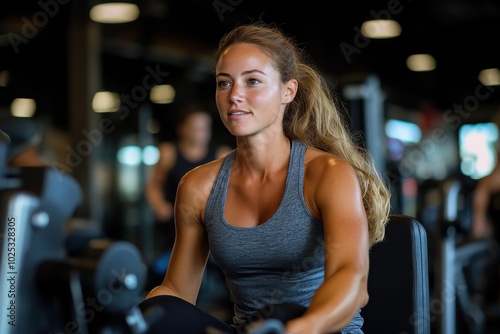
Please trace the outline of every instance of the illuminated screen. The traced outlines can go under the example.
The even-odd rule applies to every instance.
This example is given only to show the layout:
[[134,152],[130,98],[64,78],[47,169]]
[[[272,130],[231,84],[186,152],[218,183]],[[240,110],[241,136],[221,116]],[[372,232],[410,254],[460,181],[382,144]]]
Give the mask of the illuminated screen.
[[479,179],[489,174],[492,170],[496,162],[496,150],[499,131],[497,127],[494,123],[479,123],[477,124],[466,124],[461,126],[459,130],[459,149],[461,161],[460,167],[463,174],[475,179]]

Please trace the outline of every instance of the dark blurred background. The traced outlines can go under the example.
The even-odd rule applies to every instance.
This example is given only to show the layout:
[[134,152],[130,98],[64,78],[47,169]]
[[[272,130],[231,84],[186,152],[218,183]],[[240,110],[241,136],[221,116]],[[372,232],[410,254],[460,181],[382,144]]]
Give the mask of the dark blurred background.
[[[321,69],[334,82],[343,82],[357,76],[375,73],[380,77],[388,99],[415,109],[425,100],[439,108],[446,109],[473,91],[478,83],[479,70],[498,66],[499,53],[497,49],[500,13],[500,4],[495,0],[345,1],[332,3],[321,1],[298,2],[294,4],[284,1],[269,1],[187,0],[183,1],[153,0],[137,1],[141,13],[135,21],[119,24],[95,24],[88,19],[91,6],[99,1],[67,0],[21,0],[3,2],[0,13],[0,70],[10,72],[8,85],[2,84],[1,107],[8,107],[13,98],[25,96],[37,99],[37,113],[50,114],[56,127],[67,130],[71,111],[68,91],[73,88],[70,82],[80,57],[95,62],[98,88],[127,92],[143,78],[145,67],[159,65],[170,74],[167,82],[177,85],[181,99],[191,96],[186,91],[208,98],[212,97],[211,65],[213,52],[220,37],[237,24],[246,23],[260,19],[278,24],[307,50]],[[401,24],[401,35],[395,38],[380,40],[361,40],[359,30],[363,21],[374,18],[393,19]],[[407,69],[405,61],[410,54],[423,52],[433,54],[438,65],[433,73],[413,73]]]

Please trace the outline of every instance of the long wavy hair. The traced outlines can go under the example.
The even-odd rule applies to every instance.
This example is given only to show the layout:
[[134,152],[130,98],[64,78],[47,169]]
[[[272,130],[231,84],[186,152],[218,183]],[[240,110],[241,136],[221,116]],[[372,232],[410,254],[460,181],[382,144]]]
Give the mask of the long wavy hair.
[[296,45],[294,41],[274,25],[257,22],[252,24],[242,25],[237,27],[222,38],[215,55],[217,63],[221,55],[230,45],[238,43],[248,43],[256,45],[268,56],[272,59],[274,65],[281,75],[281,81],[284,83],[293,78],[298,81],[298,89],[295,99],[286,107],[283,125],[285,135],[291,139],[330,153],[345,160],[355,168],[362,192],[364,207],[368,218],[370,247],[383,239],[390,209],[390,192],[381,176],[377,170],[372,156],[367,150],[356,144],[352,134],[348,129],[345,122],[337,106],[338,103],[323,77],[313,65],[306,63],[306,53]]

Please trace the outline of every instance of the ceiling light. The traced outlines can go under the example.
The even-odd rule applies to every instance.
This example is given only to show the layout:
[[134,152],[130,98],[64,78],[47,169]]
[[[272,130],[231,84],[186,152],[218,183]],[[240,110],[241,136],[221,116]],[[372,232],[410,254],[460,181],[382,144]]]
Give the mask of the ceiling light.
[[489,69],[485,69],[481,71],[480,70],[479,79],[482,84],[486,86],[493,86],[500,85],[500,70],[497,68],[491,68]]
[[399,36],[401,33],[401,27],[397,21],[391,20],[368,20],[363,23],[361,27],[361,33],[366,37],[376,39],[393,38]]
[[175,89],[170,85],[157,85],[152,88],[150,94],[150,98],[153,103],[162,104],[166,104],[171,103],[174,101],[175,95]]
[[139,16],[139,9],[136,4],[121,2],[111,2],[109,3],[104,3],[96,5],[92,7],[89,14],[91,19],[96,22],[101,23],[107,23],[111,24],[124,23],[130,22],[136,20]]
[[406,63],[408,68],[413,71],[417,72],[430,71],[434,70],[436,67],[436,63],[434,57],[428,54],[415,54],[408,57]]
[[102,91],[96,93],[93,98],[92,103],[92,107],[94,112],[98,113],[111,112],[115,112],[119,110],[120,104],[120,99],[118,93],[115,93],[106,91]]
[[17,98],[12,101],[11,106],[11,114],[16,117],[31,117],[34,115],[36,108],[36,101],[30,98]]

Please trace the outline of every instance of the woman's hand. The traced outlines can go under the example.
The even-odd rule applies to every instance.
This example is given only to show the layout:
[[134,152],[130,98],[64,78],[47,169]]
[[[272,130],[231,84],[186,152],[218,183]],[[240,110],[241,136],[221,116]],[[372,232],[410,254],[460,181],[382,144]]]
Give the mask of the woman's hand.
[[156,219],[161,223],[165,223],[172,219],[174,210],[173,205],[169,202],[164,201],[161,206],[156,207],[154,211]]

